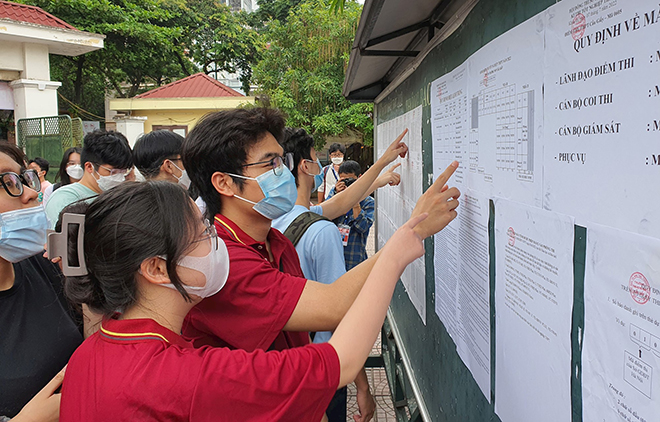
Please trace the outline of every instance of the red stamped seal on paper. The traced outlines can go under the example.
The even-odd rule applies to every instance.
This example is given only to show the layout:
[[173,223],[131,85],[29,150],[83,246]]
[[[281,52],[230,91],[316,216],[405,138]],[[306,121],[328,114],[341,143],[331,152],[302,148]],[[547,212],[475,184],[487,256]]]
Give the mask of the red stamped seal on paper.
[[515,244],[515,232],[513,228],[511,227],[509,227],[507,231],[507,236],[508,234],[509,238],[508,242],[509,246],[514,246]]
[[574,18],[572,22],[572,28],[571,33],[573,40],[577,40],[582,38],[585,32],[586,26],[586,18],[582,13],[578,13]]
[[646,304],[650,299],[650,286],[648,281],[644,275],[640,272],[636,272],[631,275],[629,282],[629,291],[634,301],[640,304]]
[[483,80],[483,84],[486,88],[488,85],[488,71],[485,71],[484,74]]

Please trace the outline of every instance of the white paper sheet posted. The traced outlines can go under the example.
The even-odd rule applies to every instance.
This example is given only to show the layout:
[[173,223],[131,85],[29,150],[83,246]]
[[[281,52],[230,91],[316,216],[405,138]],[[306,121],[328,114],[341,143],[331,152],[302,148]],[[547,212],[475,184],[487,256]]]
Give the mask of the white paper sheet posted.
[[468,186],[490,195],[495,195],[530,205],[541,206],[543,174],[541,170],[543,155],[542,141],[543,105],[543,83],[544,15],[540,14],[519,25],[489,43],[468,59],[469,129],[468,163],[460,163],[469,168]]
[[488,236],[489,200],[486,195],[467,189],[461,197],[458,220],[459,229],[458,255],[460,263],[458,276],[457,313],[458,335],[456,341],[458,354],[470,371],[485,397],[490,403],[491,377],[491,366],[490,293],[489,270]]
[[503,422],[554,422],[571,420],[571,320],[573,300],[573,263],[574,223],[573,218],[501,199],[495,199],[495,246],[497,267],[495,293],[496,323],[496,362],[495,411]]
[[[467,65],[463,64],[448,74],[431,82],[431,125],[433,144],[433,171],[435,180],[443,172],[450,163],[456,160],[462,164],[467,145],[467,123],[468,119],[467,100]],[[460,219],[455,219],[435,236],[434,247],[435,291],[435,312],[456,344],[458,344],[458,295],[460,263],[459,243]],[[466,167],[460,164],[449,183],[463,191],[464,187]],[[462,216],[460,207],[458,211]]]
[[[380,249],[397,229],[409,219],[416,203],[422,193],[423,164],[422,157],[422,105],[404,114],[377,126],[378,147],[377,154],[379,158],[397,136],[407,128],[409,132],[403,140],[409,147],[408,155],[404,159],[398,158],[394,163],[402,163],[398,171],[401,175],[401,182],[399,186],[382,188],[377,191],[378,207],[378,240]],[[416,260],[409,265],[401,276],[401,280],[411,301],[421,318],[426,325],[426,297],[425,264],[424,257]]]
[[[659,0],[571,0],[559,2],[548,10],[549,21],[546,31],[545,78],[545,101],[544,208],[573,215],[579,224],[588,221],[655,237],[660,237],[660,201],[658,196],[650,193],[648,188],[660,184],[658,139],[660,135],[660,5]],[[613,178],[614,168],[619,170]]]
[[660,240],[621,231],[590,223],[587,233],[587,247],[584,289],[585,305],[584,340],[582,360],[583,422],[623,421],[632,422],[650,422],[660,420]]

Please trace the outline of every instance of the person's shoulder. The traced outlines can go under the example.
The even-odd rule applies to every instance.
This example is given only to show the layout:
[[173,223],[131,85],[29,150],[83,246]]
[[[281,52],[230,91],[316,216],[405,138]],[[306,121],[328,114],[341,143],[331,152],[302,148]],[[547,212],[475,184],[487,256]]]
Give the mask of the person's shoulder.
[[315,241],[322,241],[324,242],[328,239],[333,239],[335,238],[340,239],[338,230],[336,225],[331,221],[326,219],[322,219],[313,223],[302,237],[307,236]]
[[78,183],[72,183],[61,187],[53,192],[49,200],[55,200],[56,203],[59,200],[65,200],[71,198],[79,198],[89,193],[90,194],[97,195],[93,191],[85,186]]
[[62,281],[62,277],[56,264],[43,257],[40,253],[14,264],[21,271],[17,271],[25,281],[28,281],[33,284],[36,283],[42,283],[55,289],[61,287]]
[[271,228],[276,230],[282,233],[284,233],[291,223],[302,214],[308,210],[305,207],[300,205],[294,205],[294,207],[287,213],[281,216],[276,219],[272,220]]

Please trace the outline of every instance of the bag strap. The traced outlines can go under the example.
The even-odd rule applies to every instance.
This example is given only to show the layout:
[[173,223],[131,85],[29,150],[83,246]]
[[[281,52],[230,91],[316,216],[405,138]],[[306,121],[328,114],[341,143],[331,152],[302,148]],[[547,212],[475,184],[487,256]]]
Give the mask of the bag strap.
[[307,211],[295,218],[283,233],[292,243],[295,248],[304,234],[311,225],[322,220],[330,221],[329,219],[319,214],[313,212]]

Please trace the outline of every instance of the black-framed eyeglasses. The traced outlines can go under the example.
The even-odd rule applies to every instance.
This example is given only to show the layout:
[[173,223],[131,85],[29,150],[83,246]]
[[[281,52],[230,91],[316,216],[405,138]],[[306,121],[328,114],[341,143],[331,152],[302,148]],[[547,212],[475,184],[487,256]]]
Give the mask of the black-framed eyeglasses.
[[285,165],[291,172],[293,169],[293,153],[287,153],[283,156],[277,156],[271,159],[259,162],[251,163],[240,166],[243,167],[248,167],[257,165],[270,164],[275,175],[279,177],[282,173]]
[[35,191],[39,192],[41,189],[41,185],[38,174],[35,170],[25,170],[20,175],[13,172],[0,173],[0,183],[8,194],[13,197],[20,197],[24,191],[24,185]]

